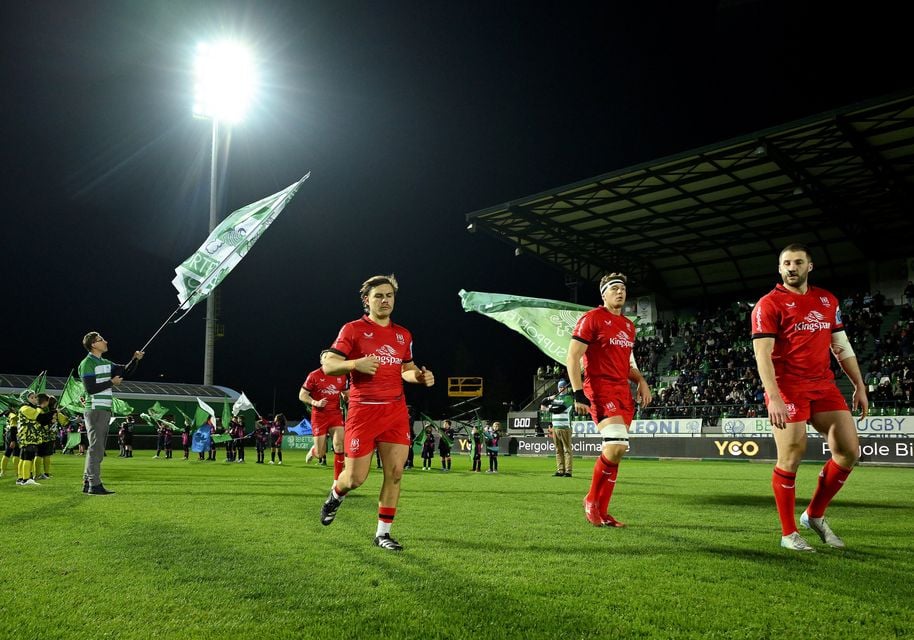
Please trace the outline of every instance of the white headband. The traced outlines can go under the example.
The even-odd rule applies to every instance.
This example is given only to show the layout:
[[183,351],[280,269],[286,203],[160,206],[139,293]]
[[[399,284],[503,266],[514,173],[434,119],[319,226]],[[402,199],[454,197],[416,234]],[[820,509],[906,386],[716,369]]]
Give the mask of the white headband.
[[620,278],[615,278],[605,283],[600,287],[600,292],[602,296],[606,289],[615,284],[621,284],[625,287],[625,281]]

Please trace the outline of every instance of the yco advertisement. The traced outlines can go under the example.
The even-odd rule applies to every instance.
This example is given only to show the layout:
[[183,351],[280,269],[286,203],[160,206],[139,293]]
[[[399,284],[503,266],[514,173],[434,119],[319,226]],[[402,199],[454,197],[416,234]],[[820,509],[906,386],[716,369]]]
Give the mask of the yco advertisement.
[[[681,458],[711,460],[761,460],[772,461],[777,458],[774,438],[736,438],[725,435],[690,438],[662,437],[632,439],[628,456],[652,458]],[[860,456],[861,462],[914,464],[914,439],[860,438]],[[517,438],[511,447],[517,455],[533,455],[552,456],[556,453],[553,441],[548,438]],[[600,452],[602,443],[598,438],[572,437],[572,449],[577,456],[597,456]],[[805,460],[826,460],[831,456],[826,439],[816,436],[809,439]]]

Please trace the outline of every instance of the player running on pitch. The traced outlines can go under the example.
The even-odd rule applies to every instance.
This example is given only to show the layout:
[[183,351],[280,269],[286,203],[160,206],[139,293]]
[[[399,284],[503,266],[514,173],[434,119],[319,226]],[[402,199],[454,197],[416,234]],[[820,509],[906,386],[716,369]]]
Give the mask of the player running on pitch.
[[373,451],[377,447],[383,469],[383,479],[379,499],[378,524],[373,544],[387,550],[398,551],[403,547],[389,535],[400,495],[400,482],[410,443],[409,417],[403,389],[403,381],[431,387],[434,383],[433,373],[413,363],[412,337],[409,331],[391,321],[398,285],[393,275],[377,275],[363,282],[359,295],[367,315],[343,326],[335,342],[322,356],[322,368],[325,374],[333,376],[351,375],[351,383],[345,440],[345,466],[321,510],[321,523],[326,526],[332,523],[345,496],[364,482],[369,472]]

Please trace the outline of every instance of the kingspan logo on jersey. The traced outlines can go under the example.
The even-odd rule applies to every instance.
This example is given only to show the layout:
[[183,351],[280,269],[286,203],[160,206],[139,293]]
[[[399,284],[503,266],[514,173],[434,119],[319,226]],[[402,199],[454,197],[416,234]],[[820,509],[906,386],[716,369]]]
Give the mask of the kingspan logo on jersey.
[[340,393],[340,391],[335,384],[331,384],[320,391],[324,395],[334,395]]
[[625,330],[620,330],[615,338],[610,338],[608,342],[613,345],[628,348],[634,348],[634,342],[632,338],[628,334]]
[[803,321],[796,323],[795,330],[800,331],[810,331],[829,330],[831,327],[831,323],[825,319],[824,315],[818,311],[812,309],[806,316]]
[[386,344],[376,349],[375,354],[378,358],[380,364],[391,365],[402,365],[402,359],[397,354],[396,350],[389,345]]

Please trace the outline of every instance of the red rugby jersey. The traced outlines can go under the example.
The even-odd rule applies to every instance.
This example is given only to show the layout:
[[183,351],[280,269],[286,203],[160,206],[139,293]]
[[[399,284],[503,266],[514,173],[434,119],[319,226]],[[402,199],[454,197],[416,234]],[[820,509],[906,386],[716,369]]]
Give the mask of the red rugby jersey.
[[805,294],[794,293],[780,284],[757,302],[751,314],[751,334],[753,339],[768,337],[775,338],[772,359],[777,380],[795,383],[833,381],[834,375],[830,367],[830,349],[832,333],[844,330],[838,299],[825,289],[810,286]]
[[403,398],[402,365],[413,361],[412,348],[412,335],[403,327],[391,322],[386,327],[376,324],[366,315],[360,319],[344,325],[329,350],[349,360],[355,360],[372,354],[377,356],[381,364],[373,376],[353,370],[350,375],[350,402],[390,402]]
[[345,388],[346,376],[330,376],[323,373],[322,369],[318,368],[309,374],[302,386],[311,396],[315,400],[327,399],[325,407],[311,406],[312,413],[329,416],[338,415],[342,424],[342,413],[340,405],[340,394]]
[[572,337],[588,345],[583,358],[586,378],[586,383],[591,385],[596,383],[627,384],[629,380],[630,360],[636,333],[634,323],[625,316],[614,314],[602,306],[587,312],[579,319],[574,329]]

